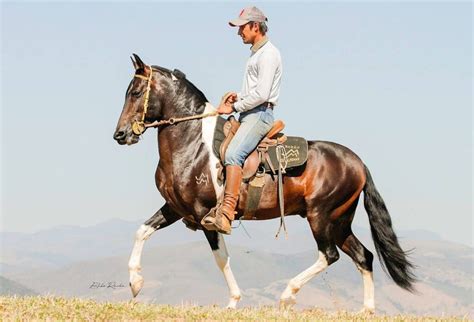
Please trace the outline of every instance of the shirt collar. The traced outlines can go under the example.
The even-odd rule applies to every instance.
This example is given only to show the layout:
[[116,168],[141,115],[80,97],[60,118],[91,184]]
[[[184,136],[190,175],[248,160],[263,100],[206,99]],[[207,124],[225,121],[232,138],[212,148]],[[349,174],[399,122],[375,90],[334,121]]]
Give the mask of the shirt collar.
[[264,37],[250,48],[253,54],[254,53],[255,53],[269,41],[268,37],[266,36],[264,36]]

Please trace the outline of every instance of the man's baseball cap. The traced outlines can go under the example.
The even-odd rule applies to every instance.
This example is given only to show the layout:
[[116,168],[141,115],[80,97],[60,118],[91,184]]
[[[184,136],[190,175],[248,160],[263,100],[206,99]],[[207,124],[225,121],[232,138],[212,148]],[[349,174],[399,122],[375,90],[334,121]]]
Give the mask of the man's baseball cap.
[[268,20],[265,16],[261,10],[254,6],[250,7],[247,7],[241,10],[240,14],[239,14],[238,18],[229,21],[229,25],[233,27],[240,26],[244,25],[252,21],[253,22],[264,22]]

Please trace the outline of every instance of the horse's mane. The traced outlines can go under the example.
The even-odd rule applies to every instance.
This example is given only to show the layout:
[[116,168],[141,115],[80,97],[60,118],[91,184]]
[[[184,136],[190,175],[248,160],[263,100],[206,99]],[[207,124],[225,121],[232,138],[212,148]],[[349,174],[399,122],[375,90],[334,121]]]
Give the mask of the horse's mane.
[[169,76],[173,75],[179,79],[184,81],[183,83],[191,92],[193,94],[204,103],[207,103],[208,101],[206,97],[203,92],[198,89],[194,84],[187,79],[184,73],[176,69],[172,71],[164,67],[159,66],[155,65],[151,65],[153,69],[170,75],[167,76]]

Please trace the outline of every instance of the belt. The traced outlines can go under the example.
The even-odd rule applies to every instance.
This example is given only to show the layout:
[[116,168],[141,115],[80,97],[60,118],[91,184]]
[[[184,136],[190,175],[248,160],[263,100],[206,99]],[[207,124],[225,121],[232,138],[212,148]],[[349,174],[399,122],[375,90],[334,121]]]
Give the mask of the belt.
[[274,104],[270,102],[265,102],[262,104],[261,105],[271,109],[273,110],[274,106]]

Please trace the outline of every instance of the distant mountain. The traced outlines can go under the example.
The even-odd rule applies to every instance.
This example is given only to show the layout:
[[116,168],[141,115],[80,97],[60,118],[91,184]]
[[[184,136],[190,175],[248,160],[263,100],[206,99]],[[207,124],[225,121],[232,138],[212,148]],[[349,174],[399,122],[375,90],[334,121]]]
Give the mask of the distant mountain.
[[[417,246],[412,258],[417,266],[416,274],[420,281],[417,285],[418,294],[411,294],[399,288],[385,276],[377,262],[375,266],[376,298],[377,309],[381,313],[393,314],[397,313],[466,315],[471,317],[474,310],[472,299],[473,276],[472,272],[473,248],[440,241],[424,242],[406,242],[407,247]],[[138,301],[173,304],[189,303],[203,305],[211,304],[226,305],[228,293],[222,274],[216,266],[211,252],[206,242],[194,242],[185,244],[151,247],[145,249],[142,263],[145,285],[138,297]],[[127,255],[123,255],[76,263],[60,269],[46,272],[31,272],[27,274],[15,274],[14,279],[40,293],[89,298],[108,301],[127,300],[132,298],[128,286]],[[229,246],[232,269],[243,292],[241,306],[272,305],[276,304],[289,279],[313,264],[316,258],[316,251],[312,251],[289,255],[252,251],[245,247]],[[347,256],[342,255],[340,260],[305,286],[297,296],[298,307],[318,307],[330,310],[358,310],[362,304],[362,281],[359,273]],[[94,282],[104,285],[98,289],[93,287]]]
[[9,296],[14,295],[25,296],[29,296],[38,295],[38,293],[30,289],[19,283],[6,278],[0,276],[0,295]]
[[[129,253],[133,245],[135,232],[145,220],[129,221],[118,219],[112,219],[97,225],[84,227],[72,226],[60,226],[30,234],[6,232],[0,232],[0,240],[2,244],[2,255],[0,259],[0,272],[6,273],[23,271],[27,272],[31,269],[43,270],[57,269],[79,261],[96,259]],[[288,234],[288,241],[282,236],[278,239],[274,239],[279,224],[278,220],[259,222],[243,222],[241,226],[236,221],[232,235],[226,238],[228,243],[245,247],[250,249],[280,254],[293,254],[305,251],[316,250],[316,244],[306,220],[298,216],[287,218]],[[146,247],[152,247],[162,245],[174,245],[205,240],[203,233],[199,231],[194,232],[186,228],[183,223],[178,222],[173,225],[157,232],[147,241]],[[440,240],[439,236],[430,232],[418,231],[402,231],[400,236],[412,240]],[[366,242],[368,247],[372,244],[368,228],[353,227],[360,239]]]

